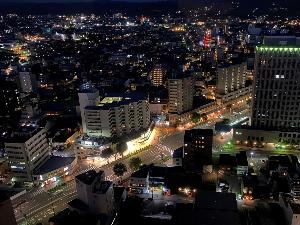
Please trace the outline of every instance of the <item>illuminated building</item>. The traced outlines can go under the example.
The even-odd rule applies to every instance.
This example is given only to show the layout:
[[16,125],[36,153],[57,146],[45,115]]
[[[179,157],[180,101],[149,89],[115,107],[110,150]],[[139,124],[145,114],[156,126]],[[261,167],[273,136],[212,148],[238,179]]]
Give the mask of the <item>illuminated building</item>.
[[300,135],[299,131],[300,125],[300,91],[299,93],[300,85],[299,67],[300,61],[300,38],[293,36],[268,36],[264,38],[264,44],[256,48],[255,68],[254,75],[253,99],[251,121],[251,127],[243,129],[238,129],[235,133],[235,139],[237,140],[254,144],[261,143],[278,143],[278,142],[295,145],[300,144]]
[[86,123],[85,116],[84,111],[85,113],[85,107],[90,106],[94,106],[99,99],[99,91],[96,89],[92,87],[90,83],[87,83],[83,85],[82,84],[80,92],[78,94],[79,98],[80,112],[81,112],[82,124],[83,132],[86,133],[87,133]]
[[203,44],[204,48],[209,48],[211,43],[212,39],[211,31],[209,29],[208,32],[207,30],[203,39]]
[[21,91],[25,93],[29,93],[34,91],[35,87],[36,81],[35,75],[30,73],[31,72],[19,72],[19,76]]
[[21,100],[20,102],[19,92],[17,88],[17,86],[14,82],[8,81],[0,80],[0,116],[3,117],[9,117],[13,115],[18,111],[20,110]]
[[107,96],[95,105],[86,106],[84,109],[83,124],[87,125],[86,126],[86,133],[90,136],[97,136],[110,137],[121,136],[145,129],[148,129],[150,125],[150,114],[148,97],[139,94],[133,93],[131,94],[119,94]]
[[155,86],[160,86],[164,84],[165,79],[166,71],[163,69],[161,64],[157,64],[150,73],[150,75],[151,83]]
[[216,96],[217,98],[222,100],[222,102],[226,102],[237,99],[244,96],[248,96],[250,97],[252,89],[252,86],[246,86],[247,64],[244,62],[240,63],[236,63],[232,64],[226,63],[220,64],[218,65],[217,74],[217,85]]
[[[276,129],[291,129],[300,127],[300,113],[299,109],[300,105],[300,95],[299,91],[300,87],[300,78],[298,73],[298,69],[300,62],[300,38],[295,38],[289,37],[283,38],[277,37],[265,37],[265,46],[259,47],[256,50],[255,72],[254,79],[255,84],[254,89],[253,109],[252,111],[251,124],[256,127]],[[279,43],[285,43],[288,48],[283,46],[274,46],[274,42]],[[294,46],[290,44],[297,42]]]
[[13,181],[33,182],[33,171],[39,168],[46,162],[49,157],[50,151],[46,135],[46,130],[29,124],[30,125],[25,125],[19,128],[19,131],[9,140],[5,142],[5,149],[8,159],[10,167],[13,177]]
[[185,168],[189,170],[202,172],[203,171],[203,167],[206,166],[211,165],[212,161],[212,152],[213,134],[213,130],[209,129],[191,129],[193,130],[189,130],[185,131],[184,140],[184,153],[183,164]]
[[172,114],[181,114],[185,112],[190,111],[193,107],[194,85],[192,76],[188,74],[184,73],[180,74],[172,74],[172,75],[168,80],[169,103],[169,113]]

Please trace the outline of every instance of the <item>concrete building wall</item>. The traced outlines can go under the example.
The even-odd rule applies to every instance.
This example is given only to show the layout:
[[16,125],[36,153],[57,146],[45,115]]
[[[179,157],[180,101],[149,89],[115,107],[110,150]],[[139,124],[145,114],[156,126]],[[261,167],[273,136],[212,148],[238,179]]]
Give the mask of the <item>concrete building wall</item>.
[[47,140],[46,133],[45,129],[41,129],[29,138],[25,141],[20,143],[8,142],[5,143],[5,150],[7,154],[11,170],[14,178],[18,181],[33,181],[33,171],[38,168],[48,159],[50,152],[50,148]]

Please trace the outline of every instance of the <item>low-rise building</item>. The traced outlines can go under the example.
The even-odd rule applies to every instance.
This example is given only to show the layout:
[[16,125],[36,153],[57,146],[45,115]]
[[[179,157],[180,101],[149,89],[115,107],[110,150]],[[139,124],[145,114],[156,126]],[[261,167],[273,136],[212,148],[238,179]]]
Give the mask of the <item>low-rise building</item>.
[[57,181],[59,179],[72,174],[76,165],[77,161],[75,157],[66,157],[54,156],[50,156],[50,158],[39,168],[33,172],[34,182],[37,183],[44,183],[46,184]]
[[145,167],[131,174],[130,181],[129,180],[130,192],[132,193],[141,194],[148,193],[149,191],[149,168],[147,167]]

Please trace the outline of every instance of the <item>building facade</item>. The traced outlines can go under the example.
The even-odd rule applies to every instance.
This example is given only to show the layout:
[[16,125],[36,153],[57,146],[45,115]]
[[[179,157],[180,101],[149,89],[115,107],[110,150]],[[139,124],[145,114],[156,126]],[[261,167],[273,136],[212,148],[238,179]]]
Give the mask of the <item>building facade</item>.
[[80,92],[78,93],[79,99],[80,110],[82,121],[82,123],[83,133],[87,133],[86,123],[85,116],[85,107],[90,106],[94,106],[99,99],[99,91],[94,88],[90,87],[82,87]]
[[36,80],[34,74],[32,74],[29,72],[19,72],[19,74],[20,88],[22,92],[27,93],[33,92],[35,88]]
[[7,141],[5,144],[5,149],[13,176],[13,181],[29,182],[33,182],[33,171],[41,167],[44,162],[49,158],[50,150],[46,135],[46,130],[43,128],[34,127],[30,127],[24,126],[19,129],[20,131],[13,136],[11,140]]
[[230,64],[228,63],[219,65],[217,71],[217,93],[220,95],[226,95],[232,92],[236,91],[245,87],[246,78],[247,64],[244,62],[240,63]]
[[84,112],[83,122],[86,126],[86,133],[90,136],[118,137],[134,132],[141,131],[144,129],[148,129],[150,125],[150,113],[148,97],[135,94],[127,94],[129,95],[108,96],[103,99],[98,105],[85,107]]
[[8,117],[13,115],[18,111],[20,110],[21,102],[20,95],[17,86],[14,82],[10,81],[0,80],[0,116],[3,117]]
[[213,134],[213,130],[211,129],[194,129],[190,130],[186,130],[185,132],[184,139],[184,153],[183,164],[186,169],[194,171],[194,170],[202,172],[204,168],[204,166],[211,165],[212,163],[212,154]]
[[152,84],[157,87],[160,86],[164,85],[166,73],[166,71],[161,64],[156,64],[153,69],[150,73],[150,79]]
[[192,76],[184,74],[177,74],[168,79],[168,83],[169,103],[169,113],[172,114],[181,114],[185,112],[189,111],[193,109],[194,84]]
[[295,146],[300,144],[300,91],[300,38],[293,36],[268,36],[264,38],[264,44],[256,48],[252,107],[251,120],[251,127],[242,127],[235,129],[234,136],[234,140],[241,143],[255,145],[259,143],[271,143],[275,144],[279,143],[290,144]]
[[97,172],[93,170],[90,170],[86,172],[75,177],[75,181],[78,199],[82,202],[89,207],[89,211],[94,214],[102,214],[109,215],[113,212],[114,206],[114,194],[113,183],[110,181],[106,181],[104,172],[102,171]]
[[[300,126],[300,74],[300,38],[296,38],[286,37],[266,37],[264,46],[256,48],[255,70],[254,83],[254,94],[252,110],[251,123],[253,127],[265,128],[277,130],[299,128]],[[299,45],[294,44],[291,48],[291,42],[295,42],[299,42]],[[286,43],[287,47],[281,45],[282,42]]]

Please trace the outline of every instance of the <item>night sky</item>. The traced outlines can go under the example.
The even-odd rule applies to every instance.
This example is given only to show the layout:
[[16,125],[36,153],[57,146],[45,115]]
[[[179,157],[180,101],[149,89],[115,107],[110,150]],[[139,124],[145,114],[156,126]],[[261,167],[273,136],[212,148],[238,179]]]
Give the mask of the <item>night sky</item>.
[[[51,2],[60,3],[64,3],[81,2],[99,2],[108,1],[106,0],[0,0],[0,2],[14,2],[23,3],[27,2],[42,3],[53,3]],[[174,1],[172,0],[109,0],[112,2],[146,2],[150,2],[167,1]]]

